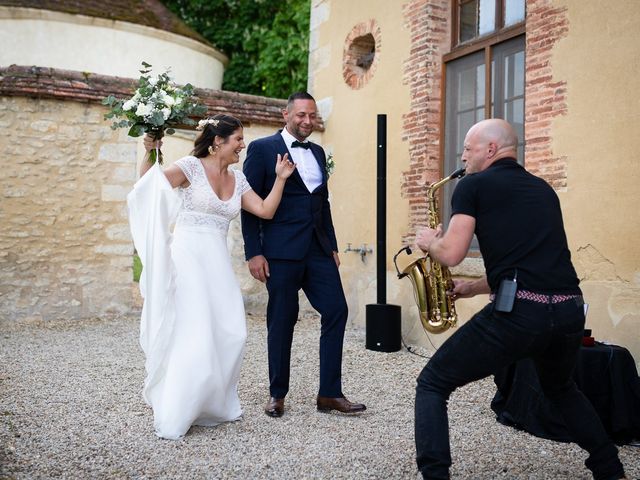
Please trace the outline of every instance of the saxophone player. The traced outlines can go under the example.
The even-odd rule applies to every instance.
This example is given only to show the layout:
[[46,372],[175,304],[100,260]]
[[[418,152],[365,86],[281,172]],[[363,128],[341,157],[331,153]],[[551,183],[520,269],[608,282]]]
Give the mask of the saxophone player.
[[447,400],[455,389],[473,381],[487,377],[499,369],[523,358],[533,358],[544,394],[562,413],[568,429],[578,445],[588,452],[586,465],[596,479],[621,479],[625,474],[615,446],[608,437],[598,416],[586,397],[579,391],[571,375],[577,359],[585,322],[582,293],[570,256],[558,196],[545,181],[529,173],[516,162],[518,137],[511,125],[501,119],[488,119],[475,124],[466,134],[462,159],[466,166],[466,176],[458,182],[452,197],[452,215],[446,232],[441,227],[422,229],[416,236],[416,245],[443,266],[455,266],[464,259],[475,232],[485,266],[486,276],[474,281],[456,281],[450,295],[461,299],[489,292],[491,302],[478,312],[440,347],[418,377],[415,407],[415,434],[418,468],[425,479],[448,479],[451,462],[447,415]]

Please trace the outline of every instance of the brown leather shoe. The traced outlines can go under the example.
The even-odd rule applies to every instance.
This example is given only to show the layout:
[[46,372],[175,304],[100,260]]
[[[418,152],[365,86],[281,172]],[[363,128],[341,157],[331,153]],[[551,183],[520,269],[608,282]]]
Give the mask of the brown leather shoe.
[[364,404],[354,403],[351,402],[344,397],[331,398],[318,396],[317,399],[317,410],[323,412],[330,412],[332,409],[340,412],[349,414],[354,413],[358,413],[366,410],[366,406]]
[[279,399],[271,396],[265,408],[265,413],[272,417],[281,417],[284,412],[284,398]]

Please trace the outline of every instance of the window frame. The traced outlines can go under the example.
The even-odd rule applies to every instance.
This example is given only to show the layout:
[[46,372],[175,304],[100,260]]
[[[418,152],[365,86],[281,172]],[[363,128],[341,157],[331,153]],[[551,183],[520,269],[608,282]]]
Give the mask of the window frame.
[[[452,14],[452,50],[442,57],[441,69],[442,89],[440,115],[440,131],[445,133],[446,94],[447,76],[446,78],[447,63],[458,58],[484,50],[485,80],[485,107],[484,118],[491,118],[492,92],[492,50],[495,45],[525,34],[526,30],[526,13],[523,21],[506,28],[498,29],[494,32],[458,45],[457,40],[459,29],[459,8],[461,0],[452,0],[451,4]],[[504,0],[496,0],[496,25],[502,25],[503,21]],[[441,172],[444,168],[444,162],[445,146],[444,135],[441,135],[440,144],[440,158]],[[525,38],[525,51],[526,49],[526,36]]]
[[[440,112],[440,143],[439,148],[441,177],[452,172],[444,172],[445,164],[445,130],[447,106],[446,102],[447,94],[446,88],[447,84],[447,63],[462,57],[483,51],[485,72],[485,97],[484,118],[491,118],[492,105],[494,101],[492,89],[492,79],[493,48],[499,44],[520,36],[524,36],[526,53],[526,10],[524,20],[504,28],[504,0],[496,0],[496,30],[492,32],[461,43],[458,41],[460,28],[459,19],[460,4],[465,0],[451,0],[452,15],[451,42],[451,51],[443,55],[441,66],[441,84],[442,88]],[[467,253],[467,258],[477,258],[481,256],[475,239],[471,248]],[[439,193],[439,199],[440,211],[445,200],[444,187]]]
[[[504,20],[505,2],[509,0],[495,0],[495,23],[496,27],[494,31],[486,34],[481,35],[470,40],[461,42],[459,39],[460,31],[460,15],[461,5],[475,0],[452,0],[451,5],[451,16],[452,20],[451,37],[451,53],[455,52],[459,49],[463,49],[467,47],[471,47],[473,51],[478,50],[477,45],[483,43],[496,37],[501,37],[504,33],[510,36],[491,42],[498,43],[517,35],[524,33],[526,18],[526,0],[525,1],[525,19],[518,23],[505,27]],[[514,33],[510,31],[521,29],[521,31]],[[460,54],[465,56],[465,53]],[[444,61],[452,60],[450,59]]]

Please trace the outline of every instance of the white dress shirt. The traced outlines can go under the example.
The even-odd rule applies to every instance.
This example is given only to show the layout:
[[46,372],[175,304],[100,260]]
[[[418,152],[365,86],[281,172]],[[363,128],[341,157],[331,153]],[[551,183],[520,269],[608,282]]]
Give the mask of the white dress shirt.
[[307,188],[309,192],[313,192],[323,182],[323,178],[320,166],[310,148],[306,149],[298,147],[292,148],[291,145],[297,139],[287,131],[285,126],[281,132],[281,134],[290,153],[291,159],[296,165],[296,168]]

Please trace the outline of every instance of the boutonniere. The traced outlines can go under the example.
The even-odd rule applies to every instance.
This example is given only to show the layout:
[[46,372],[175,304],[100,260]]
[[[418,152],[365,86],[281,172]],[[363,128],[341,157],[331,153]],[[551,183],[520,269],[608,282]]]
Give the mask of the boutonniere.
[[333,159],[333,154],[329,153],[326,159],[326,169],[327,177],[331,176],[335,169],[335,163]]

